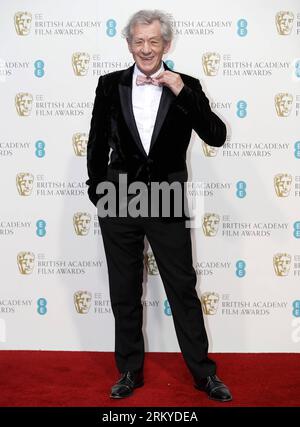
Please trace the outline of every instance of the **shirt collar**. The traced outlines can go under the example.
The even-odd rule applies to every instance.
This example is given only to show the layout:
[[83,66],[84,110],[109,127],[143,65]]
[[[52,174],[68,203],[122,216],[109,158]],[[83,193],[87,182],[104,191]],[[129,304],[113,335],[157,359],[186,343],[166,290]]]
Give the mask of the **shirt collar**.
[[[145,76],[145,74],[141,71],[139,69],[135,63],[134,68],[134,70],[133,75],[135,79],[137,75],[141,75]],[[161,66],[160,66],[159,70],[154,73],[149,76],[151,77],[155,77],[160,74],[160,73],[164,71],[163,62],[161,62]]]

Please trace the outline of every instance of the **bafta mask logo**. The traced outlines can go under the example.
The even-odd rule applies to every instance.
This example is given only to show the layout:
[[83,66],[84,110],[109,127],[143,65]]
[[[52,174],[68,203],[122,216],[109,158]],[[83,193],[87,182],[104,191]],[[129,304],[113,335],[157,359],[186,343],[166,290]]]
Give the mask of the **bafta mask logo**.
[[17,34],[23,36],[27,35],[30,33],[32,17],[31,13],[24,11],[22,12],[20,11],[15,13],[14,18],[14,23],[16,31]]
[[276,193],[278,197],[288,197],[290,193],[292,182],[292,176],[289,174],[285,173],[281,173],[274,176],[274,185]]
[[92,295],[90,292],[86,291],[81,291],[81,290],[74,293],[74,303],[76,310],[79,314],[87,314],[89,311],[91,304],[92,299]]
[[89,232],[91,221],[91,216],[89,213],[83,212],[78,212],[73,215],[73,223],[75,231],[78,236],[86,236]]
[[74,52],[72,56],[72,62],[73,70],[76,76],[86,76],[88,71],[89,66],[90,56],[88,53],[84,52]]
[[24,196],[28,196],[31,194],[33,187],[34,178],[32,174],[27,172],[22,172],[17,174],[16,179],[16,184],[19,195]]
[[17,112],[19,116],[29,116],[31,112],[33,102],[33,98],[31,94],[27,93],[23,92],[25,93],[17,93],[15,97],[15,105]]
[[207,157],[215,157],[217,155],[218,151],[217,147],[214,147],[207,144],[203,141],[202,142],[202,146],[204,154]]
[[286,93],[279,93],[275,95],[275,104],[276,112],[279,117],[288,117],[290,114],[292,108],[293,98],[292,94]]
[[22,251],[17,254],[17,262],[20,273],[24,275],[27,275],[32,273],[34,266],[35,257],[34,253],[27,251]]
[[293,25],[294,18],[294,14],[292,12],[288,11],[281,11],[276,14],[275,21],[277,30],[279,35],[289,35],[291,32]]
[[88,135],[85,133],[75,133],[74,135],[73,133],[72,142],[74,151],[76,156],[86,156],[87,152]]
[[206,292],[202,294],[201,298],[204,314],[209,315],[215,315],[217,312],[219,301],[219,296],[217,293],[213,292]]
[[145,255],[145,259],[147,271],[149,275],[158,275],[159,273],[155,258],[152,252],[149,252]]
[[202,228],[205,236],[212,237],[217,235],[218,229],[220,221],[220,217],[218,214],[212,213],[205,213],[203,217],[202,224]]
[[287,276],[289,273],[290,268],[291,264],[291,255],[286,253],[278,253],[273,256],[273,264],[275,272],[277,276]]
[[216,76],[218,73],[220,62],[220,56],[218,53],[214,52],[207,52],[202,55],[202,64],[205,75],[210,76]]

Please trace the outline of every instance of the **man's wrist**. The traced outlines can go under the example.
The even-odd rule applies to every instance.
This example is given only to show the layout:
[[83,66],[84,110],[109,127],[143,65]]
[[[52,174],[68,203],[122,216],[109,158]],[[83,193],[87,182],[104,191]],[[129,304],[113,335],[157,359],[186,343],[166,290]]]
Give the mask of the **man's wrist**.
[[178,91],[177,89],[175,95],[178,96],[180,94],[184,87],[185,86],[183,82],[182,84],[178,89]]

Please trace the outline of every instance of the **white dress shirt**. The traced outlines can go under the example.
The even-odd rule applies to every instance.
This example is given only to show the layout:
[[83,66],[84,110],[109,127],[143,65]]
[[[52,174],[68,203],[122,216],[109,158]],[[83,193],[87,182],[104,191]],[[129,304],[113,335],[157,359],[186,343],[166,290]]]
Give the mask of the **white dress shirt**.
[[[162,87],[149,84],[138,86],[136,84],[136,78],[138,74],[144,75],[135,64],[133,75],[132,90],[132,99],[133,111],[140,138],[146,153],[149,153],[151,139],[156,119],[158,109],[162,92]],[[165,70],[162,63],[160,69],[155,73],[150,76],[154,77]]]

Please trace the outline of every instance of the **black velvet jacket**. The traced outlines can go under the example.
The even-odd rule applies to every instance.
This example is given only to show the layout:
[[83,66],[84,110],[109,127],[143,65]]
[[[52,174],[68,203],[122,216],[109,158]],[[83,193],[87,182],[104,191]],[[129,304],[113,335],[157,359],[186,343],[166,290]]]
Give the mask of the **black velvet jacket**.
[[[90,200],[96,205],[100,196],[96,194],[96,187],[100,181],[117,181],[120,173],[127,173],[128,184],[135,181],[141,181],[148,183],[152,181],[183,182],[187,181],[186,153],[191,135],[192,129],[209,145],[217,147],[222,146],[226,138],[226,126],[218,116],[211,111],[208,100],[201,88],[199,80],[184,74],[179,73],[185,85],[177,97],[167,87],[163,88],[148,156],[143,147],[134,118],[132,103],[132,77],[134,65],[127,69],[110,73],[99,78],[93,110],[87,148],[88,192]],[[171,71],[168,67],[164,64],[165,69]]]

